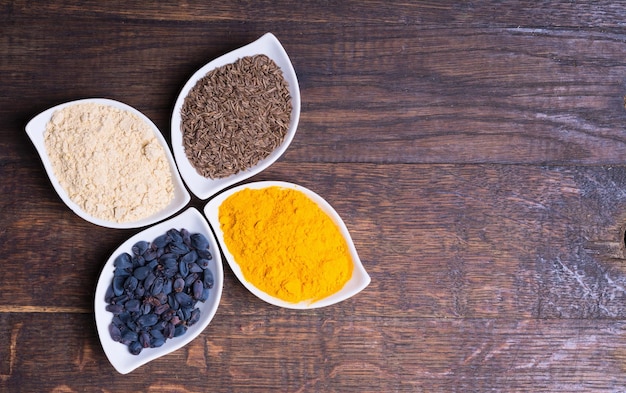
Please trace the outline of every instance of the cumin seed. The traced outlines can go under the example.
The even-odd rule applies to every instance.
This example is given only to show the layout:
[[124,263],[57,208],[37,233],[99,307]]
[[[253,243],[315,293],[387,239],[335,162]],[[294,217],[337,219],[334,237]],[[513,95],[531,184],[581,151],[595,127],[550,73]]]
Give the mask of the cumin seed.
[[201,176],[209,178],[221,178],[230,176],[250,168],[269,156],[284,140],[290,120],[292,107],[288,85],[278,65],[266,55],[255,55],[241,58],[233,63],[216,68],[199,80],[186,97],[181,110],[183,141],[185,152],[191,164]]

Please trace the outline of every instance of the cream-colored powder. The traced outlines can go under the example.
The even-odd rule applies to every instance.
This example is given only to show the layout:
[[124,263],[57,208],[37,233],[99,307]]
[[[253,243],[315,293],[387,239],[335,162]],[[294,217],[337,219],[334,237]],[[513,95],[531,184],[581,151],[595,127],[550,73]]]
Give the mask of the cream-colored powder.
[[159,143],[151,127],[134,113],[111,106],[93,103],[81,103],[68,106],[54,113],[51,119],[46,125],[45,144],[55,175],[71,200],[92,216],[105,220],[121,223],[135,221],[148,217],[167,206],[175,196],[171,171],[164,149]]

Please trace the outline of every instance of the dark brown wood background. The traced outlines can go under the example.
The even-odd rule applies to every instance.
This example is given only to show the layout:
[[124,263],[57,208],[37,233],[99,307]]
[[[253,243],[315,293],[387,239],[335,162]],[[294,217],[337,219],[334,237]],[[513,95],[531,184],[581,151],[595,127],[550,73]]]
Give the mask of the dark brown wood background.
[[[623,232],[626,221],[626,4],[618,2],[466,2],[323,1],[149,2],[100,1],[41,2],[0,0],[0,392],[481,392],[626,392],[626,255]],[[295,311],[270,306],[251,295],[225,266],[225,289],[216,317],[199,338],[180,350],[123,376],[107,362],[96,334],[91,303],[99,271],[111,252],[137,230],[115,230],[90,225],[71,212],[55,193],[23,128],[28,120],[41,111],[62,102],[91,96],[121,100],[148,115],[169,139],[171,110],[179,90],[192,73],[211,59],[252,41],[268,31],[280,38],[298,74],[302,96],[302,113],[297,136],[281,160],[253,180],[285,180],[311,188],[328,200],[345,220],[372,281],[367,289],[348,301],[323,309]],[[201,208],[205,202],[195,199],[189,204]]]

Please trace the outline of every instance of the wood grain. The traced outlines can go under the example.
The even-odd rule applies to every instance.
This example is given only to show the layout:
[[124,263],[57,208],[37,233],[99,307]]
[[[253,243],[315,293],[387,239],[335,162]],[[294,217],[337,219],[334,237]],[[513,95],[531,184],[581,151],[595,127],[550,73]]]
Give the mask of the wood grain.
[[357,387],[365,392],[396,391],[532,391],[536,392],[573,391],[615,391],[626,383],[624,372],[626,353],[623,322],[601,320],[471,319],[351,317],[350,321],[309,313],[280,317],[271,312],[243,319],[233,315],[220,315],[199,337],[186,347],[122,377],[109,367],[94,333],[91,317],[83,314],[70,314],[56,322],[53,330],[43,326],[50,321],[45,314],[1,314],[0,320],[11,335],[0,346],[2,356],[0,363],[0,382],[10,391],[92,391],[195,392],[208,390],[227,391],[272,391],[278,386],[285,391],[319,391],[332,392],[353,391]]
[[[436,2],[360,1],[332,2],[242,1],[221,3],[189,1],[176,4],[67,1],[38,4],[19,0],[0,3],[0,256],[0,392],[117,392],[283,391],[288,392],[557,392],[623,392],[626,385],[626,248],[624,243],[626,226],[625,47],[623,7],[615,2]],[[247,291],[225,265],[225,290],[215,319],[195,342],[122,377],[110,366],[99,344],[93,320],[93,294],[99,271],[113,249],[139,230],[113,230],[88,224],[70,211],[56,195],[23,128],[32,116],[58,103],[85,97],[110,97],[134,106],[153,120],[169,142],[172,105],[186,79],[205,63],[270,31],[280,39],[294,64],[302,94],[302,113],[296,137],[282,159],[253,180],[285,180],[306,186],[327,199],[345,221],[372,282],[361,294],[337,305],[308,311],[285,310],[263,303]],[[206,202],[194,198],[189,205],[202,209]]]
[[[401,316],[408,313],[425,317],[506,317],[623,318],[626,275],[624,260],[623,225],[626,218],[626,174],[622,167],[549,167],[494,165],[441,165],[309,164],[296,167],[282,161],[252,180],[282,180],[296,182],[317,192],[332,204],[346,222],[366,267],[377,278],[359,299],[361,312],[373,315]],[[89,277],[89,288],[94,286],[101,267],[113,250],[132,232],[113,231],[86,223],[65,208],[57,198],[51,196],[55,223],[46,225],[45,214],[51,210],[48,205],[27,207],[33,216],[44,216],[39,222],[5,221],[4,244],[12,243],[12,249],[7,246],[6,271],[1,280],[14,289],[0,293],[0,302],[4,307],[33,305],[91,308],[91,296],[85,296],[85,279]],[[233,279],[226,282],[235,292],[225,294],[223,301],[235,313],[265,312],[265,305],[255,303]],[[45,263],[30,263],[30,269],[21,269],[25,260],[51,262],[61,278],[51,281],[47,275],[52,267]],[[22,202],[4,209],[12,218],[24,215]],[[28,246],[34,243],[52,246],[34,253]],[[28,280],[29,286],[18,285]],[[48,225],[59,229],[50,231]]]

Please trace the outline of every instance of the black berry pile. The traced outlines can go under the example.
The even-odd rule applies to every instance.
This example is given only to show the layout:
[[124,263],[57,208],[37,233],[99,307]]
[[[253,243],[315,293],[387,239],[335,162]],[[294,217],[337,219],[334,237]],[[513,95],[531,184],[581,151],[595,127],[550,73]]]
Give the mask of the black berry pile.
[[108,329],[113,340],[127,345],[131,353],[137,355],[145,348],[153,348],[162,346],[166,340],[184,334],[190,326],[198,322],[200,315],[200,309],[196,307],[198,301],[203,302],[207,300],[214,283],[213,274],[209,267],[212,256],[207,238],[203,234],[197,233],[191,234],[184,228],[180,230],[171,229],[151,242],[139,241],[132,248],[132,254],[124,253],[114,259],[114,278],[105,295],[106,309],[114,315]]

